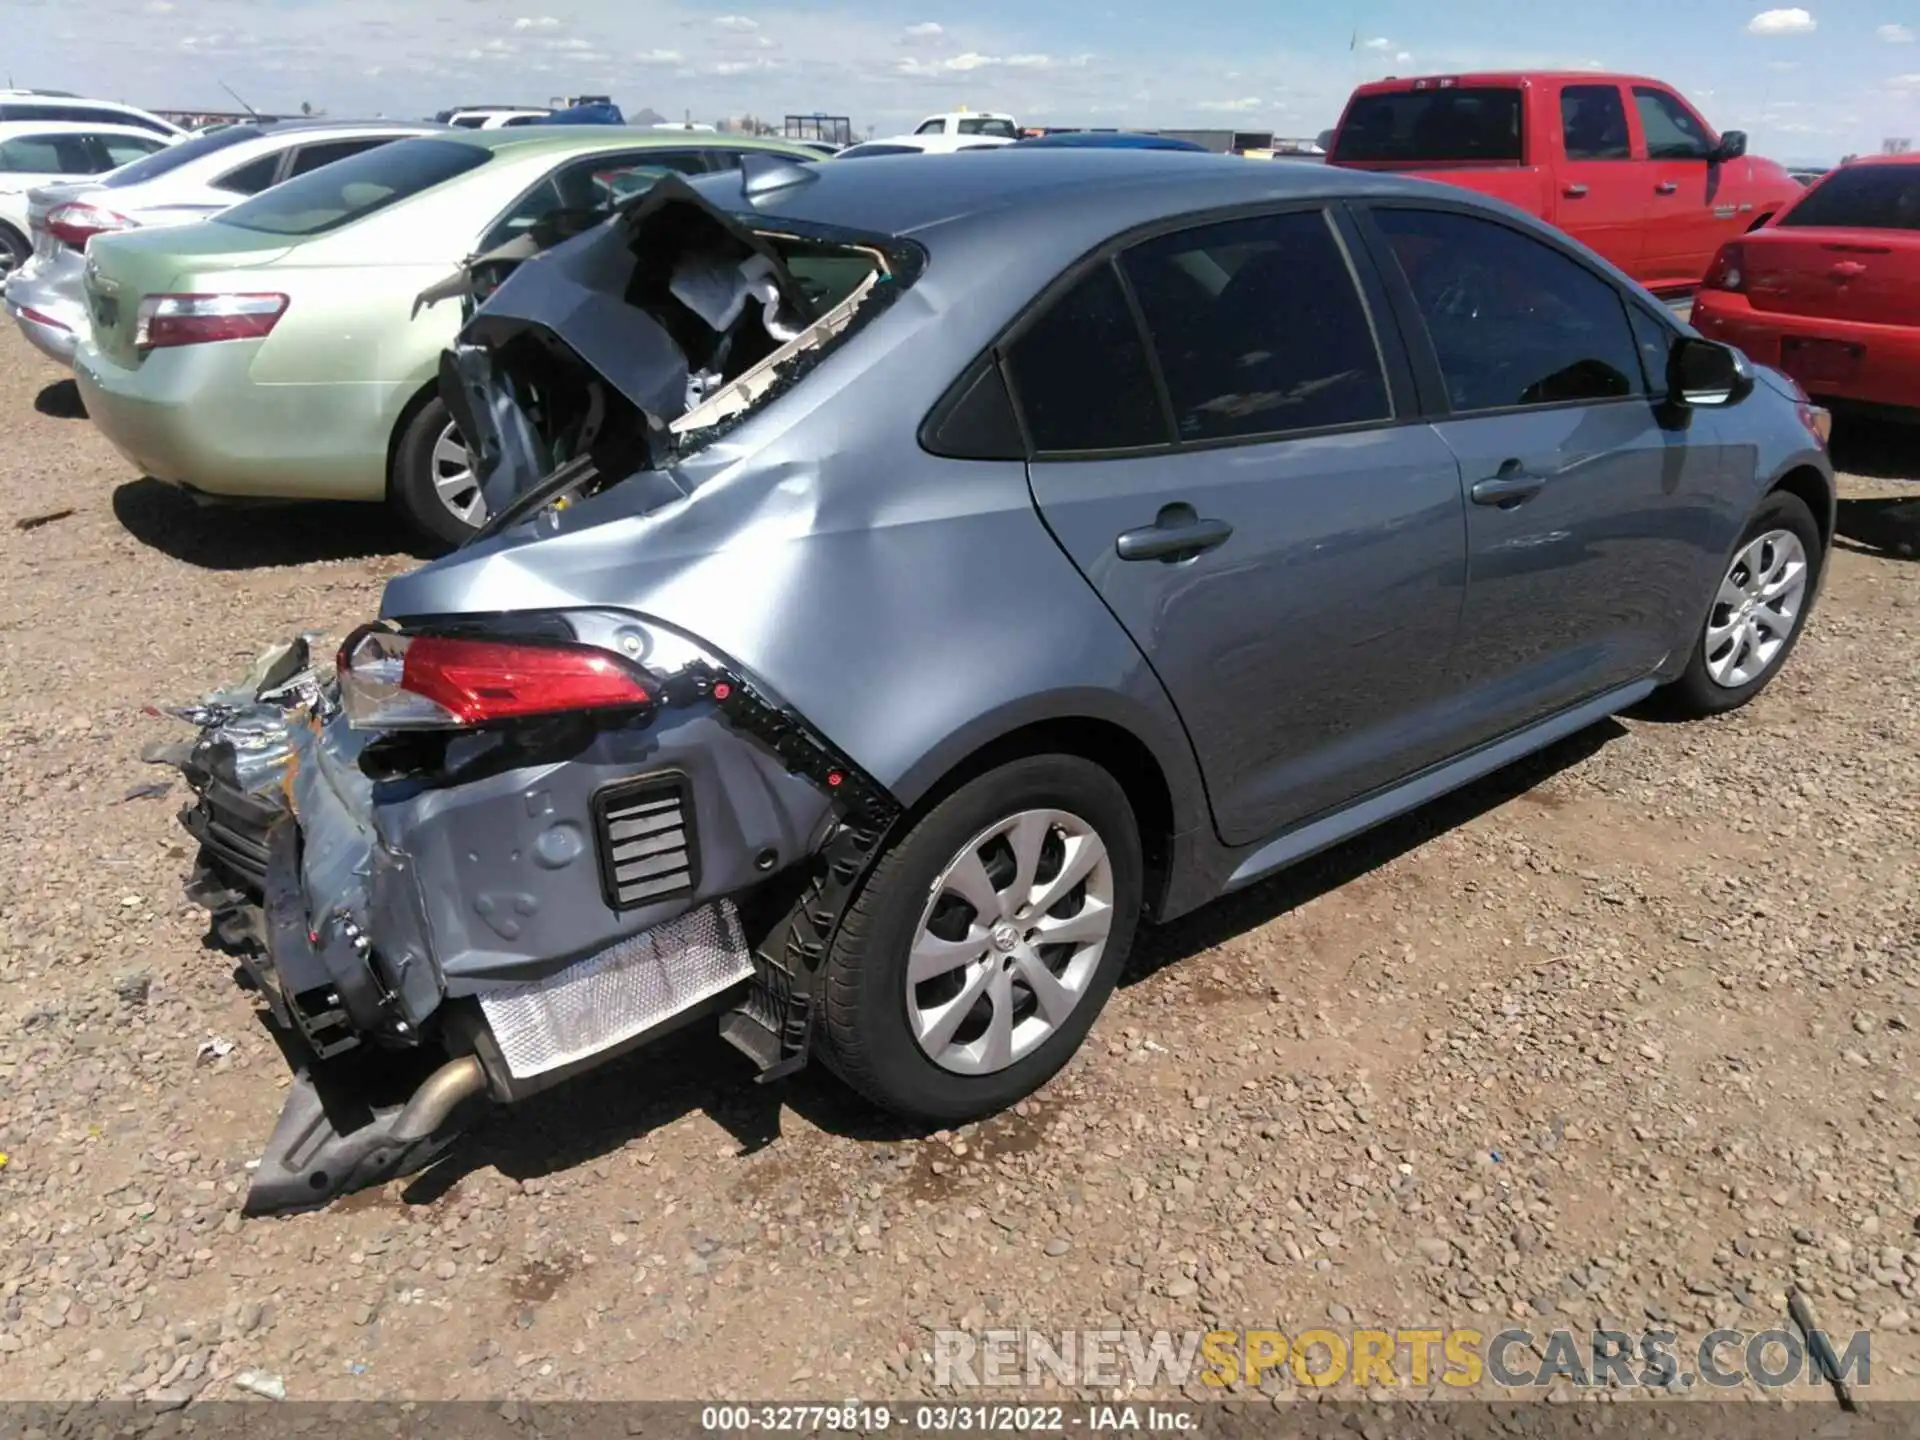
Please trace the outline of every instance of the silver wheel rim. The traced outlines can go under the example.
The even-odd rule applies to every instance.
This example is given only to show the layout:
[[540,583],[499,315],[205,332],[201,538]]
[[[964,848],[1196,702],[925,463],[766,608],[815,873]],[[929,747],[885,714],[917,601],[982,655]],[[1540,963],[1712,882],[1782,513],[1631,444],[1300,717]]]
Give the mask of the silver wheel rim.
[[1707,672],[1714,683],[1729,689],[1744,687],[1766,673],[1782,654],[1802,615],[1809,575],[1807,554],[1799,536],[1788,530],[1776,528],[1752,540],[1738,552],[1719,588],[1702,642]]
[[924,1054],[943,1069],[966,1076],[991,1074],[1019,1062],[1057,1033],[1086,997],[1113,927],[1113,874],[1107,847],[1089,823],[1067,811],[1038,809],[1019,812],[979,832],[955,855],[932,885],[907,963],[906,994],[909,1023]]
[[440,501],[455,518],[468,526],[478,526],[486,516],[485,501],[471,466],[471,457],[455,425],[450,422],[437,438],[431,454],[430,471],[435,492]]

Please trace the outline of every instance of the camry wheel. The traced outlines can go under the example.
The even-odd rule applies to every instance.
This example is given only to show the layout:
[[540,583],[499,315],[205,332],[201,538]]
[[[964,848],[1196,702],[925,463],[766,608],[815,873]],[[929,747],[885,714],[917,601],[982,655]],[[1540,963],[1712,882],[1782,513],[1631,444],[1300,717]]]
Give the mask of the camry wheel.
[[486,506],[466,445],[445,406],[437,397],[429,399],[413,416],[396,442],[389,490],[394,502],[415,530],[438,546],[451,547],[468,538],[486,519]]
[[1793,494],[1778,492],[1768,497],[1738,541],[1710,603],[1687,670],[1660,696],[1669,708],[1686,717],[1726,712],[1748,702],[1778,672],[1797,641],[1816,595],[1824,554],[1820,533],[1806,504]]
[[844,921],[826,969],[826,1059],[856,1088],[884,1107],[922,1120],[951,1122],[1000,1109],[1043,1085],[1078,1048],[1111,990],[1136,929],[1141,893],[1141,841],[1122,788],[1102,768],[1075,756],[1050,755],[1012,761],[961,786],[919,820],[882,856]]

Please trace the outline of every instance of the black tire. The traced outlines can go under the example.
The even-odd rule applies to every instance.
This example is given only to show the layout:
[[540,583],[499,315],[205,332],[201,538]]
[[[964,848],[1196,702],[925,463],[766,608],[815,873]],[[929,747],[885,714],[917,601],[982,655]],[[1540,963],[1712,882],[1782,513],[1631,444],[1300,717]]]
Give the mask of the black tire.
[[[915,822],[881,857],[851,906],[829,955],[824,976],[822,1058],[857,1091],[882,1108],[918,1121],[950,1125],[1001,1110],[1043,1086],[1078,1049],[1110,993],[1138,929],[1143,883],[1139,829],[1124,791],[1107,771],[1080,757],[1052,753],[1010,761],[963,784]],[[1020,811],[1044,808],[1067,811],[1085,821],[1106,847],[1112,878],[1113,922],[1102,952],[1077,1005],[1034,1049],[1003,1069],[980,1075],[963,1075],[934,1064],[915,1037],[908,1015],[907,960],[932,890],[944,870],[973,837]]]
[[9,225],[0,222],[0,279],[4,277],[23,264],[31,257],[32,249],[28,241]]
[[437,551],[451,549],[472,536],[478,526],[465,523],[441,499],[436,490],[433,452],[440,438],[451,423],[450,412],[436,395],[421,405],[401,431],[394,449],[389,485],[390,500],[409,526]]
[[[1785,665],[1805,629],[1821,583],[1826,557],[1818,526],[1804,501],[1787,491],[1771,493],[1756,510],[1715,580],[1715,593],[1690,641],[1691,653],[1686,671],[1657,694],[1658,708],[1677,718],[1702,718],[1735,710],[1755,697]],[[1786,642],[1761,671],[1741,685],[1727,686],[1714,679],[1708,667],[1707,632],[1717,616],[1719,587],[1735,559],[1757,538],[1773,530],[1787,530],[1798,538],[1807,556],[1807,581],[1803,597]]]

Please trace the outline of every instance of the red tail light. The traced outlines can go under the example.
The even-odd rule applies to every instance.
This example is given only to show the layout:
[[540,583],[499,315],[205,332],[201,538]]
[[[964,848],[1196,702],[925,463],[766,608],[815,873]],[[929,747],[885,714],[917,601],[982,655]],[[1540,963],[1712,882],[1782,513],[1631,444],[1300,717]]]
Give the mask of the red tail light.
[[472,728],[503,721],[569,713],[649,709],[656,701],[656,692],[647,674],[617,656],[595,647],[566,643],[502,641],[420,635],[411,637],[369,627],[348,638],[336,661],[343,707],[353,728],[387,730]]
[[1715,256],[1702,283],[1702,288],[1740,294],[1745,291],[1744,258],[1743,248],[1739,243],[1729,242],[1721,247]]
[[75,249],[84,250],[89,239],[99,234],[137,228],[136,222],[114,212],[83,203],[76,202],[57,206],[46,216],[45,227],[50,234]]
[[166,294],[145,296],[138,305],[135,347],[150,349],[265,337],[272,331],[290,303],[285,294]]

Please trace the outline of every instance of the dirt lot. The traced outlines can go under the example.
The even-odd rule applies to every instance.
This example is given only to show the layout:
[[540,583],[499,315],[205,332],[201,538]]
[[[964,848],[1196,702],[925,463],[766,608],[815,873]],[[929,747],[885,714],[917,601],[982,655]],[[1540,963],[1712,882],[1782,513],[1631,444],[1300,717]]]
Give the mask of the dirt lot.
[[285,1084],[278,1052],[179,893],[188,846],[138,749],[185,732],[142,706],[191,698],[297,627],[343,628],[373,612],[381,581],[412,562],[379,513],[321,508],[266,514],[204,513],[124,465],[80,417],[71,387],[9,334],[0,338],[0,791],[8,800],[0,837],[0,1395],[215,1399],[251,1368],[282,1376],[290,1397],[901,1397],[924,1392],[932,1329],[1472,1324],[1772,1329],[1798,1282],[1832,1331],[1873,1328],[1875,1393],[1920,1394],[1920,891],[1920,562],[1884,552],[1884,497],[1920,494],[1920,441],[1894,432],[1845,435],[1844,530],[1821,607],[1788,672],[1741,715],[1708,725],[1606,724],[1511,773],[1148,938],[1082,1059],[1036,1103],[953,1137],[891,1131],[820,1074],[769,1091],[704,1032],[490,1125],[435,1172],[303,1217],[242,1222],[236,1206]]

